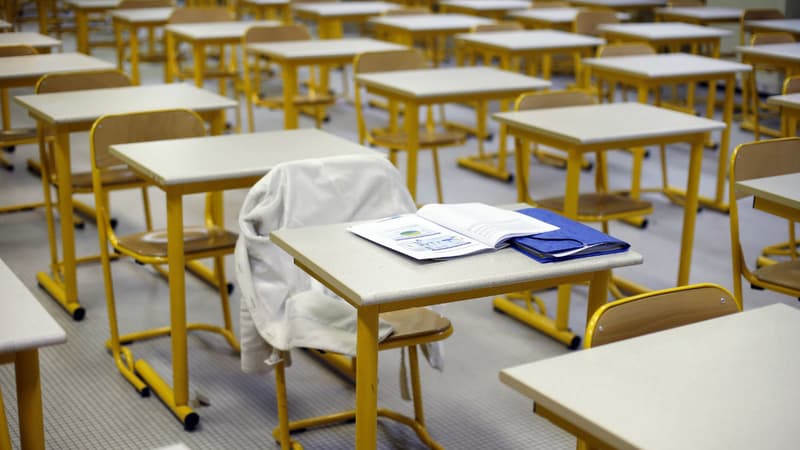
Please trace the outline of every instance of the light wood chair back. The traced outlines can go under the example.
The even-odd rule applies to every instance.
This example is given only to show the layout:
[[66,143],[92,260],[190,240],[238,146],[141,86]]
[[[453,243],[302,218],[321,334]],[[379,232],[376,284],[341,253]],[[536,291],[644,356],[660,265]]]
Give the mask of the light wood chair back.
[[570,7],[569,2],[562,1],[556,0],[551,1],[547,0],[545,1],[539,0],[535,0],[530,7],[531,9],[552,8],[559,8]]
[[428,8],[421,6],[412,6],[403,8],[393,9],[385,11],[383,15],[388,16],[418,15],[430,14],[431,12]]
[[652,292],[623,299],[605,304],[595,312],[587,325],[585,347],[590,348],[673,328],[742,311],[739,304],[729,291],[716,284],[705,283]]
[[380,52],[367,52],[357,56],[354,63],[354,73],[367,73],[417,69],[424,68],[428,65],[425,59],[421,52],[415,49],[405,49]]
[[483,32],[506,31],[513,31],[522,30],[525,28],[519,22],[511,21],[501,21],[496,23],[486,24],[481,24],[474,27],[472,31],[475,32]]
[[168,24],[193,23],[216,22],[235,21],[235,15],[225,7],[193,7],[189,6],[175,9],[168,19]]
[[307,28],[302,25],[296,24],[291,25],[273,26],[255,26],[248,28],[243,37],[243,43],[246,45],[251,43],[308,40],[313,39]]
[[172,7],[176,4],[171,0],[123,0],[117,7],[117,9],[132,9],[155,8]]
[[796,75],[794,76],[790,76],[785,79],[782,87],[782,94],[786,95],[800,92],[800,75]]
[[623,56],[646,55],[656,54],[655,48],[644,42],[626,42],[624,43],[607,44],[599,47],[596,54],[596,57],[614,57]]
[[620,23],[615,11],[609,10],[591,9],[589,10],[582,10],[577,13],[574,20],[572,30],[575,33],[586,35],[596,36],[600,36],[599,25],[608,24]]
[[541,109],[559,107],[587,105],[595,104],[597,99],[588,92],[579,90],[565,90],[561,91],[550,91],[525,94],[521,95],[517,100],[515,106],[515,110],[522,111],[522,110]]
[[38,54],[37,50],[31,46],[23,45],[0,45],[0,57],[6,57],[23,56],[34,55]]
[[35,89],[36,94],[108,88],[132,86],[130,78],[121,71],[114,69],[109,70],[55,73],[47,74],[38,80]]
[[[748,268],[744,252],[741,245],[738,201],[749,196],[736,188],[736,182],[752,179],[800,172],[800,137],[791,137],[745,143],[738,146],[732,153],[729,168],[730,227],[734,292],[737,298],[743,299],[742,277],[757,288],[767,289],[795,297],[800,297],[800,278],[796,276],[800,271],[800,261],[793,252],[791,260],[781,260],[752,270]],[[789,242],[798,245],[794,231],[794,224],[790,223],[789,230]]]
[[746,40],[745,36],[747,31],[746,28],[746,22],[753,20],[772,20],[785,18],[784,14],[781,10],[773,8],[749,8],[742,11],[740,18],[740,45],[745,45]]
[[752,46],[775,44],[794,43],[795,39],[792,34],[784,32],[769,32],[765,33],[756,33],[751,37],[750,44]]

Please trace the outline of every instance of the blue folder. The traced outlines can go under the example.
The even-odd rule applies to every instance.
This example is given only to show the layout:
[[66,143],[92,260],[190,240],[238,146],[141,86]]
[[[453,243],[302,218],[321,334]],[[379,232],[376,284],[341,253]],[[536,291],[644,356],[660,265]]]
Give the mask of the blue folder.
[[[567,218],[554,212],[539,208],[527,208],[518,211],[518,212],[559,227],[558,230],[512,239],[511,243],[514,248],[540,262],[554,262],[626,251],[631,245],[584,224]],[[567,255],[558,256],[564,253],[570,253]]]

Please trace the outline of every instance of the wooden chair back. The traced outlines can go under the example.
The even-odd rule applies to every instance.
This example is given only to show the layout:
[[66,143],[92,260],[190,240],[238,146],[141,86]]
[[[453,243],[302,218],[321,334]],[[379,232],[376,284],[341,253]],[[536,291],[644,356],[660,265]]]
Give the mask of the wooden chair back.
[[176,6],[172,0],[123,0],[117,7],[117,9],[131,9],[154,8],[171,7]]
[[303,25],[293,24],[294,25],[270,26],[255,26],[248,28],[244,35],[243,39],[245,44],[252,43],[265,42],[299,41],[312,39],[310,32]]
[[552,8],[561,8],[570,7],[569,2],[557,0],[550,1],[550,0],[545,1],[537,0],[532,3],[530,7],[531,9]]
[[205,136],[206,131],[204,122],[196,112],[182,109],[168,110],[104,116],[95,121],[90,133],[91,150],[93,169],[100,170],[123,164],[117,158],[110,154],[109,149],[111,145],[119,144]]
[[600,34],[598,27],[604,24],[609,24],[620,23],[615,11],[609,10],[593,9],[591,10],[582,10],[577,13],[574,20],[572,30],[575,33],[594,36],[599,36]]
[[643,42],[628,42],[624,43],[619,43],[603,45],[598,48],[596,55],[596,57],[615,57],[622,56],[645,55],[650,55],[656,53],[654,48],[648,44]]
[[486,24],[482,24],[478,25],[473,28],[473,32],[483,32],[506,31],[513,31],[522,30],[525,28],[519,22],[511,21],[501,21],[496,23]]
[[786,95],[800,92],[800,75],[796,75],[794,76],[790,76],[785,79],[782,87],[782,94]]
[[431,14],[431,12],[428,8],[420,6],[414,6],[410,7],[389,10],[385,11],[383,15],[390,16],[415,15]]
[[38,54],[37,50],[31,46],[23,45],[0,45],[0,57],[26,56],[30,55],[34,55]]
[[427,67],[427,63],[422,53],[415,49],[404,49],[402,50],[396,50],[380,52],[367,52],[356,56],[353,67],[354,73],[368,73],[418,69]]
[[35,94],[48,93],[121,87],[132,86],[130,78],[121,71],[114,69],[108,70],[55,73],[48,74],[39,79],[35,88]]
[[757,20],[772,20],[785,18],[784,14],[781,10],[773,8],[750,8],[743,11],[740,17],[740,45],[745,45],[746,21]]
[[[730,182],[732,186],[738,181],[800,172],[800,138],[796,137],[784,138],[758,141],[741,144],[735,149],[731,157],[730,176]],[[747,195],[737,191],[736,198],[741,199]]]
[[794,43],[795,39],[792,34],[785,32],[769,32],[765,33],[756,33],[751,37],[750,44],[752,46],[775,44]]
[[182,7],[174,10],[168,19],[168,24],[193,23],[216,22],[235,21],[235,15],[225,7]]
[[519,96],[515,104],[515,110],[520,111],[527,110],[574,106],[587,105],[595,104],[597,99],[588,92],[579,90],[562,90],[558,91],[551,91],[530,93]]
[[739,312],[742,310],[732,293],[718,285],[706,283],[652,292],[623,299],[605,304],[594,313],[587,326],[585,347],[589,348],[697,322]]

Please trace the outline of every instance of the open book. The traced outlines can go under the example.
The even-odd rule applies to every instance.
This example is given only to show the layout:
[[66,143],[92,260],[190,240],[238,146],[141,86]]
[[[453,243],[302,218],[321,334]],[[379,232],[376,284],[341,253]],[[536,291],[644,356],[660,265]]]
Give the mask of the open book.
[[479,203],[466,203],[462,204],[431,204],[421,207],[416,214],[405,214],[386,218],[376,221],[358,224],[348,228],[353,233],[391,249],[419,260],[448,258],[497,249],[508,245],[509,240],[516,237],[533,235],[557,230],[558,227],[532,217],[513,211],[502,209]]

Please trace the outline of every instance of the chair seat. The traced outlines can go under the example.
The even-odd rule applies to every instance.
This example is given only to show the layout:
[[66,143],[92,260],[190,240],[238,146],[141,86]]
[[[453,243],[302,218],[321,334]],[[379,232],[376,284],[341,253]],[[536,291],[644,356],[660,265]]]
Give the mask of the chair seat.
[[[126,168],[121,168],[102,172],[101,177],[102,183],[113,190],[113,186],[129,185],[143,182],[143,180],[131,170]],[[91,192],[93,188],[91,172],[80,172],[71,174],[72,187],[73,191],[82,193]]]
[[438,335],[448,330],[451,326],[449,319],[430,309],[420,307],[383,313],[379,314],[381,319],[391,324],[394,330],[392,334],[381,343],[383,344],[390,344],[397,341],[422,337]]
[[781,262],[759,268],[753,272],[756,278],[762,281],[779,285],[791,289],[800,290],[800,260]]
[[19,129],[0,130],[0,145],[12,145],[30,143],[35,142],[37,136],[37,132],[36,128],[17,128]]
[[[578,216],[582,216],[594,219],[583,219],[586,220],[602,220],[607,217],[628,214],[638,213],[643,215],[652,212],[653,206],[650,202],[632,198],[616,194],[594,193],[579,194],[578,207]],[[564,211],[564,197],[553,197],[535,201],[539,206],[556,211]]]
[[[232,254],[238,235],[223,228],[212,228],[196,227],[184,229],[184,253],[188,255],[217,251],[227,248]],[[146,232],[119,237],[119,246],[124,249],[147,257],[167,257],[167,233],[165,229]]]
[[[420,148],[424,148],[448,146],[461,145],[466,141],[466,133],[456,130],[439,130],[429,131],[426,127],[421,127],[419,131],[418,140]],[[371,138],[376,145],[396,149],[404,149],[408,144],[408,134],[404,131],[398,131],[375,135]]]
[[[328,95],[316,95],[312,96],[308,95],[298,95],[293,98],[293,103],[298,106],[315,106],[330,105],[335,102],[335,97]],[[284,100],[282,96],[272,96],[270,97],[259,98],[254,100],[257,104],[268,107],[277,108],[283,108]]]

